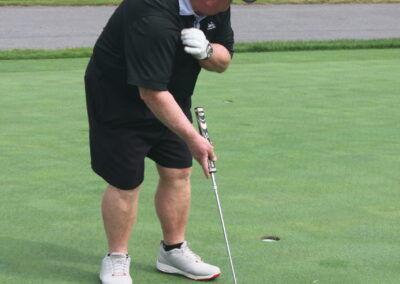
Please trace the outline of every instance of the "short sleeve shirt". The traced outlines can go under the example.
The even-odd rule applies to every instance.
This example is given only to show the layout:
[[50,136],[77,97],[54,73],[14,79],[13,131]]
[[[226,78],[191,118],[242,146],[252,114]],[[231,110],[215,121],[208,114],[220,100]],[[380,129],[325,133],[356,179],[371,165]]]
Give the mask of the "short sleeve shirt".
[[[118,84],[126,84],[136,90],[138,96],[137,86],[162,91],[168,90],[177,100],[190,97],[193,93],[197,78],[201,68],[198,62],[190,55],[185,53],[180,37],[181,29],[194,27],[195,18],[193,15],[183,16],[179,14],[179,0],[124,0],[111,17],[95,45],[93,55],[94,60],[104,74]],[[218,43],[226,47],[231,54],[233,54],[233,33],[230,23],[230,10],[213,16],[208,16],[200,22],[200,28],[211,43]]]
[[[198,61],[185,52],[180,38],[182,29],[194,27],[195,16],[191,15],[184,16],[180,14],[179,0],[124,0],[115,11],[109,20],[94,46],[92,60],[97,69],[113,84],[120,87],[124,94],[111,94],[107,96],[116,98],[118,95],[124,103],[120,104],[126,113],[125,117],[130,117],[134,120],[139,120],[148,117],[154,119],[153,115],[140,98],[138,87],[162,91],[169,91],[189,118],[191,113],[186,109],[190,102],[201,67]],[[200,28],[211,43],[218,43],[226,47],[229,52],[233,55],[233,33],[230,22],[230,10],[212,16],[208,16],[200,22]]]

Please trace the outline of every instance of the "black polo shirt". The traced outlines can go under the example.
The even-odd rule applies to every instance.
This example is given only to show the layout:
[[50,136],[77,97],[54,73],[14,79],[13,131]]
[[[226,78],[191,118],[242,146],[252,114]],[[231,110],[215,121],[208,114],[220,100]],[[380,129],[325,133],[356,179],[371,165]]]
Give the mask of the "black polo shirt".
[[[193,93],[196,81],[201,68],[197,60],[185,52],[180,37],[181,29],[193,27],[195,19],[194,15],[182,17],[179,13],[179,0],[124,0],[111,17],[100,36],[95,45],[92,58],[94,63],[104,76],[108,78],[115,84],[127,87],[132,98],[139,98],[138,87],[170,92],[178,102],[187,100]],[[233,53],[233,33],[230,23],[230,10],[213,16],[208,16],[200,22],[200,28],[211,43],[219,43],[226,47],[232,56]]]

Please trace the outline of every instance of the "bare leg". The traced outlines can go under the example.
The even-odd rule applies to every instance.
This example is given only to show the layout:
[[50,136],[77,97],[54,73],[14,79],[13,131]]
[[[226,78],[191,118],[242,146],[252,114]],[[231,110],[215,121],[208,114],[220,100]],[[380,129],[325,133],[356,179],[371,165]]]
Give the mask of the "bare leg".
[[139,194],[140,190],[140,186],[133,190],[122,190],[110,185],[106,189],[103,197],[102,206],[102,212],[105,230],[108,241],[108,245],[109,253],[116,252],[128,253],[128,243],[132,229],[136,221]]
[[175,169],[167,168],[157,165],[160,178],[155,198],[155,203],[156,211],[160,221],[163,233],[164,241],[167,244],[174,244],[182,242],[185,240],[185,229],[187,221],[190,204],[190,178],[191,168],[179,169]]

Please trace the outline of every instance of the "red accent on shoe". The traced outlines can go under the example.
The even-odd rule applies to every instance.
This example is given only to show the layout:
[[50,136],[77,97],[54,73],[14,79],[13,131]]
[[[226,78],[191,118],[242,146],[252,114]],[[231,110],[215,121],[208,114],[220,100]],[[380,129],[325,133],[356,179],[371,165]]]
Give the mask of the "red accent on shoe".
[[222,273],[217,273],[219,274],[216,274],[208,278],[192,279],[194,278],[186,277],[192,280],[201,281],[206,281],[214,279],[220,276],[221,274]]
[[166,274],[172,274],[182,276],[192,280],[199,281],[205,281],[212,280],[220,276],[222,274],[220,273],[216,274],[212,276],[209,278],[205,278],[197,279],[191,278],[187,276],[181,274],[175,273],[170,273],[165,271],[159,270],[157,271],[159,271]]
[[[122,276],[127,276],[127,274],[125,273],[123,273]],[[118,275],[112,274],[112,276],[116,276]]]

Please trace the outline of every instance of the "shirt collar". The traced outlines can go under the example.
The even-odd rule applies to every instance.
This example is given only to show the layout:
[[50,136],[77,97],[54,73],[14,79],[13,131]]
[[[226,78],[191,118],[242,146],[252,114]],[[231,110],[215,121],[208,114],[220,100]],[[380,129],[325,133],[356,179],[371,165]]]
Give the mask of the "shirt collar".
[[180,9],[179,14],[182,16],[196,15],[196,14],[193,9],[191,5],[191,4],[190,0],[179,0],[179,7]]
[[191,4],[190,0],[179,0],[179,7],[180,9],[179,14],[182,16],[189,16],[194,15],[195,19],[194,24],[193,24],[195,28],[200,28],[200,22],[208,16],[202,15],[197,15],[194,11]]

